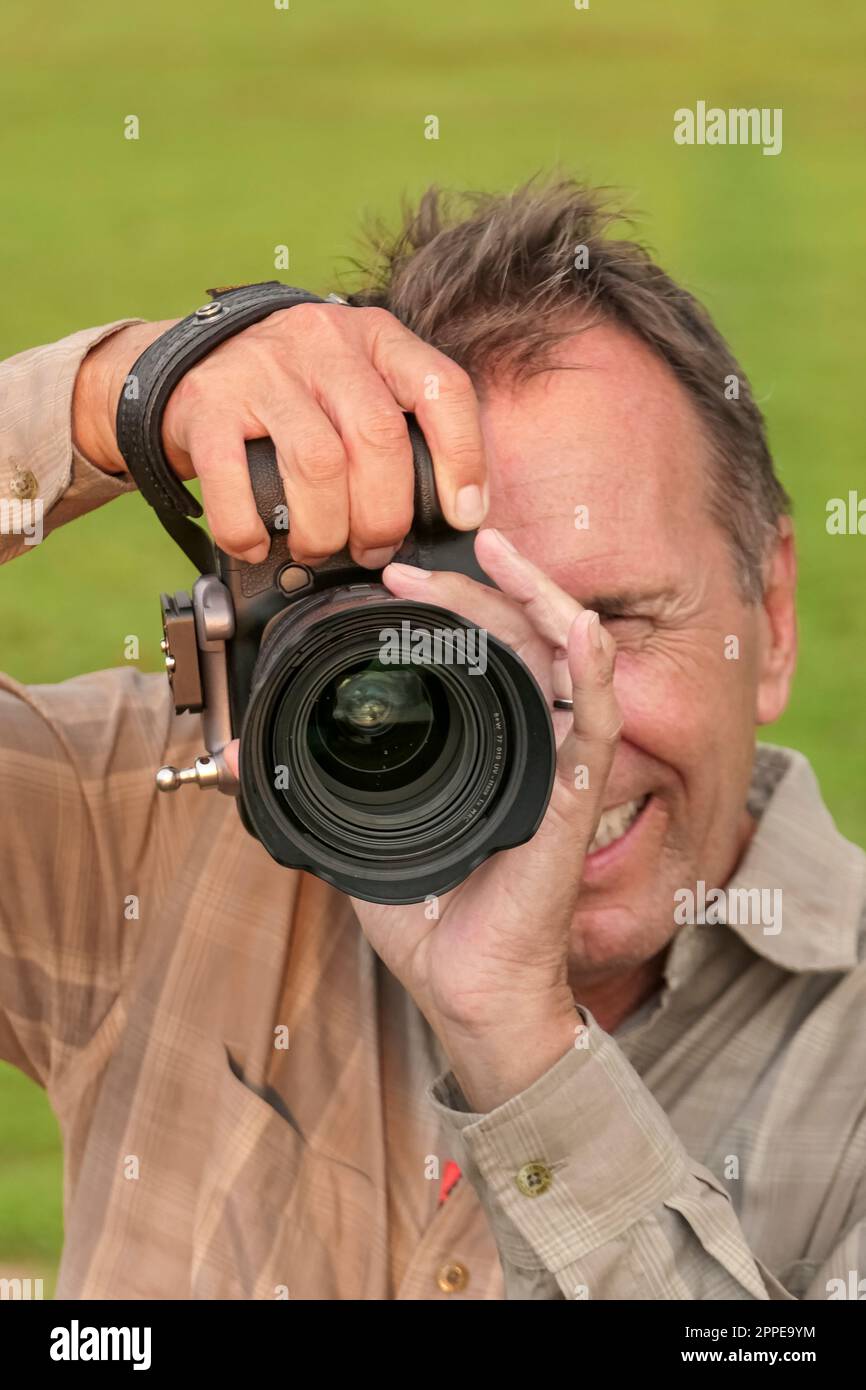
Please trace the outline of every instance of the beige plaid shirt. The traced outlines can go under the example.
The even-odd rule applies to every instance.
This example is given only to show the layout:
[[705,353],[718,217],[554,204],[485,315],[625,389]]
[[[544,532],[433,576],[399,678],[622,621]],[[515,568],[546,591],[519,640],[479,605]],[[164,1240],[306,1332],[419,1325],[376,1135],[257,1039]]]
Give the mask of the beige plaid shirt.
[[[806,760],[793,751],[759,748],[751,802],[761,822],[731,887],[783,889],[783,929],[773,935],[758,925],[682,926],[668,954],[662,990],[611,1037],[587,1014],[589,1047],[575,1047],[530,1088],[486,1116],[468,1113],[430,1028],[366,943],[347,899],[314,878],[279,868],[241,827],[232,800],[212,793],[157,797],[153,770],[165,761],[184,766],[201,748],[197,718],[174,716],[165,679],[122,668],[36,688],[0,676],[0,1053],[46,1087],[65,1140],[65,1247],[57,1296],[87,1298],[356,1299],[740,1299],[856,1297],[866,1272],[866,973],[863,966],[864,855],[836,832]],[[45,504],[47,530],[125,489],[72,453],[69,398],[80,357],[106,328],[23,354],[0,367],[0,499],[34,488]],[[552,1180],[542,1195],[526,1196],[517,1178],[526,1163],[543,1163]],[[441,1206],[437,1177],[455,1159],[464,1175]],[[6,558],[23,549],[19,536],[4,536]]]

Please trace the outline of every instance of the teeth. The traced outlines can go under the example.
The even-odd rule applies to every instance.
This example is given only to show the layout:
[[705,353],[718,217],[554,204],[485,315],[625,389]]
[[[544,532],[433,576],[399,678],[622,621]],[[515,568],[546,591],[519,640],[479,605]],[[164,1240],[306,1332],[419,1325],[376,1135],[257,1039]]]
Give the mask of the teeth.
[[606,847],[624,835],[646,803],[649,797],[642,797],[609,809],[602,813],[595,835],[586,852],[590,854]]

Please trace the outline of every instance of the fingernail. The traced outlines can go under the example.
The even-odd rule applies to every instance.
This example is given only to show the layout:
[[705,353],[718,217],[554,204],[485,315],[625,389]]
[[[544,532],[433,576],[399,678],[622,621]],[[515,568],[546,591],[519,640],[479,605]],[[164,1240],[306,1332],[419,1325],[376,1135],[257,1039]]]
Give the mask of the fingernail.
[[603,649],[603,644],[602,633],[599,616],[597,612],[591,612],[589,617],[587,626],[590,639],[595,648],[600,651]]
[[257,545],[242,553],[240,558],[245,562],[251,564],[257,564],[263,562],[268,556],[270,547],[268,542],[262,542]]
[[389,567],[390,574],[394,574],[398,577],[411,580],[428,580],[432,575],[432,571],[400,563],[392,563]]
[[486,511],[486,504],[481,488],[476,485],[466,485],[458,490],[455,501],[455,514],[459,523],[467,527],[477,527],[481,525]]
[[393,546],[375,548],[358,552],[357,563],[363,567],[373,569],[383,569],[389,562],[391,558],[396,552]]
[[517,549],[510,539],[501,532],[495,528],[489,528],[491,532],[495,535],[500,543],[509,551],[513,553],[518,553]]

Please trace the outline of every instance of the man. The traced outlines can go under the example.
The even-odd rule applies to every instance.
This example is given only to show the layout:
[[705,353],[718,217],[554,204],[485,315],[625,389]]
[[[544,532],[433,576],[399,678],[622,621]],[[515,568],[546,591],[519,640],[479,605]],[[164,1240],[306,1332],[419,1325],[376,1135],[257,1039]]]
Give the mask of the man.
[[[607,239],[607,217],[590,191],[567,182],[449,205],[431,191],[384,257],[379,279],[348,305],[308,305],[276,313],[213,351],[175,390],[164,418],[164,447],[180,477],[199,476],[213,535],[231,553],[259,560],[268,549],[244,467],[243,439],[269,434],[276,441],[296,556],[312,563],[345,545],[395,593],[452,608],[509,642],[531,666],[548,698],[573,699],[574,716],[557,712],[558,772],[549,814],[531,843],[493,858],[439,904],[439,915],[349,901],[314,878],[280,869],[242,829],[229,797],[156,798],[152,770],[200,751],[198,720],[174,716],[165,679],[120,669],[37,689],[2,680],[2,1053],[48,1088],[66,1147],[66,1238],[59,1297],[768,1299],[843,1297],[864,1267],[864,855],[837,834],[802,755],[755,744],[755,731],[785,709],[796,655],[792,526],[747,381],[704,311],[634,244]],[[2,493],[44,498],[46,531],[132,487],[113,436],[116,401],[133,361],[169,325],[132,323],[91,330],[14,358],[3,367]],[[411,524],[411,453],[402,417],[414,409],[430,443],[444,509],[456,527],[482,529],[476,553],[500,591],[387,563]]]

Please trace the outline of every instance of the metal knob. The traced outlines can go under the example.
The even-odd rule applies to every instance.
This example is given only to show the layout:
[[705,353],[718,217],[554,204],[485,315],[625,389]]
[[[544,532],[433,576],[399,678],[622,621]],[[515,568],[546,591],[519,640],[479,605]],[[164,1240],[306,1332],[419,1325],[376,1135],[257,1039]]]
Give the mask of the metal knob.
[[196,759],[194,766],[180,769],[168,765],[160,768],[156,775],[156,784],[159,791],[172,792],[185,785],[193,784],[202,789],[218,786],[219,772],[216,762],[212,757],[204,756]]

